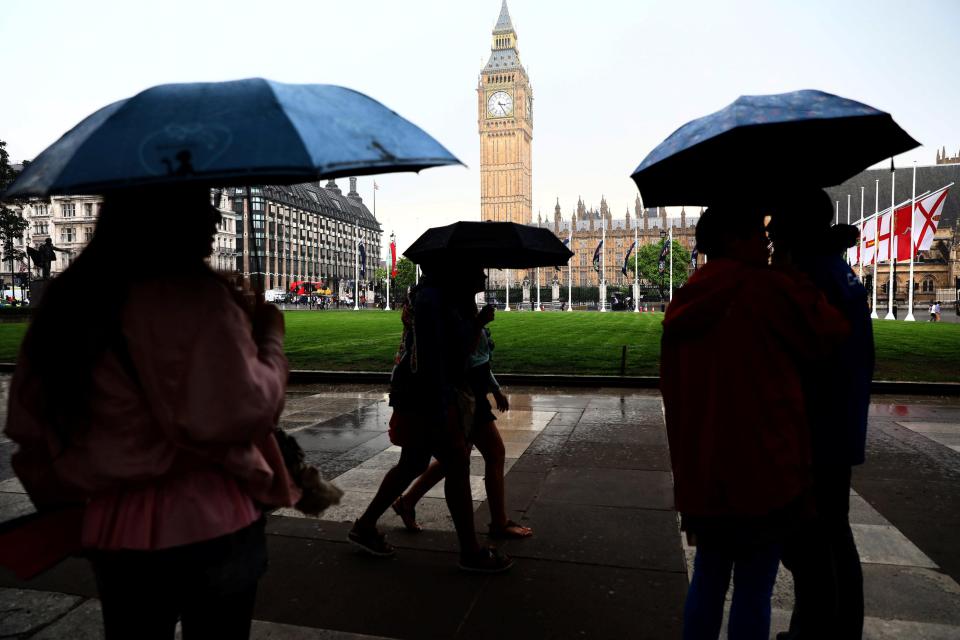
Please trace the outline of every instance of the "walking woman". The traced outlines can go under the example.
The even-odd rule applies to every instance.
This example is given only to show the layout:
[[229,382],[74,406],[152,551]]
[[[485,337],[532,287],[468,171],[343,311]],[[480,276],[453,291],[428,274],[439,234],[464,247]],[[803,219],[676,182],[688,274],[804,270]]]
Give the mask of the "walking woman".
[[[491,519],[488,530],[490,538],[498,539],[523,538],[531,536],[533,532],[531,528],[520,525],[507,517],[504,496],[504,480],[505,448],[487,395],[492,393],[499,412],[509,411],[509,400],[503,393],[491,369],[491,356],[494,345],[487,325],[494,320],[494,305],[486,305],[477,315],[475,303],[472,296],[464,302],[464,314],[475,317],[478,330],[476,345],[469,359],[468,382],[475,398],[473,424],[469,436],[470,447],[475,445],[483,457],[485,464],[485,475],[484,480]],[[425,473],[418,478],[406,493],[400,496],[393,504],[393,509],[401,518],[406,529],[413,532],[421,531],[422,527],[416,521],[415,509],[417,502],[444,477],[443,467],[434,459]]]
[[[185,638],[248,638],[257,586],[267,564],[262,506],[291,506],[300,496],[286,471],[272,431],[284,403],[287,363],[283,353],[284,326],[281,314],[272,305],[244,306],[227,284],[206,265],[219,218],[206,187],[107,193],[92,242],[61,276],[50,282],[25,338],[12,382],[6,434],[20,446],[13,457],[13,468],[40,511],[73,504],[82,509],[82,543],[92,563],[102,607],[106,639],[172,639],[179,618]],[[113,293],[89,305],[87,292],[94,283],[110,283]]]
[[391,420],[391,439],[402,448],[398,465],[388,471],[371,503],[354,524],[347,537],[350,542],[375,556],[392,556],[396,552],[377,528],[377,522],[411,483],[426,470],[432,456],[439,461],[445,474],[445,499],[455,526],[460,546],[460,570],[479,573],[500,573],[512,567],[512,560],[493,549],[481,547],[476,536],[469,476],[470,456],[466,443],[466,422],[470,421],[470,398],[466,379],[468,358],[475,347],[477,332],[481,328],[473,314],[465,314],[463,300],[483,288],[484,271],[454,264],[434,265],[427,267],[419,285],[410,293],[411,301],[404,309],[405,330],[391,381],[390,403],[395,412]]

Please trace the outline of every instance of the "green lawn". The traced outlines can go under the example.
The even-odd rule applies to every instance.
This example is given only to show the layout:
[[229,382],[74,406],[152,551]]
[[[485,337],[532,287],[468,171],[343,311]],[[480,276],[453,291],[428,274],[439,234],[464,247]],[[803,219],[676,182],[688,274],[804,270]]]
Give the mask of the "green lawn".
[[[607,313],[585,312],[564,313],[500,312],[491,328],[496,345],[495,370],[501,372],[593,374],[618,375],[622,346],[627,345],[626,375],[657,375],[662,314]],[[400,335],[400,322],[398,312],[361,311],[287,311],[287,352],[292,368],[309,369],[386,371],[390,368]],[[877,352],[876,379],[902,380],[960,381],[960,324],[887,322],[881,320],[874,323]],[[13,362],[26,325],[22,323],[0,324],[0,361]]]

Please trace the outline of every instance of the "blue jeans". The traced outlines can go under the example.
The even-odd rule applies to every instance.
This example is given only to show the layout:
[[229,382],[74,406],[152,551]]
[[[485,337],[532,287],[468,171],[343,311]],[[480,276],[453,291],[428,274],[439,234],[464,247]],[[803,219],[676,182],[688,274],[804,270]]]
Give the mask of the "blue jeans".
[[734,591],[728,625],[728,639],[733,640],[768,640],[771,615],[771,597],[780,561],[781,544],[757,544],[733,547],[725,545],[698,546],[694,566],[694,570],[685,605],[683,640],[715,640],[719,637],[726,594],[733,573]]

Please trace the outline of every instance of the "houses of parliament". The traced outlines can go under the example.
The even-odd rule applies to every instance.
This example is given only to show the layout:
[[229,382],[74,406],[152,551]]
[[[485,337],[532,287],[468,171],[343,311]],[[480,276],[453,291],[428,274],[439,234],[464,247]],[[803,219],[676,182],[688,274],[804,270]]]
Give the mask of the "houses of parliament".
[[[517,34],[512,23],[507,4],[504,0],[491,37],[491,51],[488,61],[480,73],[477,86],[478,126],[480,141],[481,219],[485,221],[505,221],[547,227],[563,240],[568,239],[572,226],[572,269],[553,272],[564,287],[572,275],[572,286],[594,286],[600,283],[592,262],[595,249],[606,231],[604,276],[608,285],[631,284],[632,278],[623,276],[621,270],[626,252],[634,240],[635,231],[640,245],[663,242],[660,233],[673,226],[674,239],[689,250],[693,249],[695,223],[699,215],[688,215],[683,209],[678,216],[668,217],[666,209],[643,209],[638,198],[633,204],[633,213],[628,206],[623,217],[615,218],[605,198],[601,196],[599,206],[587,206],[581,198],[565,217],[560,201],[556,202],[552,219],[533,218],[532,186],[533,94],[530,78],[520,59]],[[532,273],[512,272],[510,279],[513,285],[525,278],[532,279]],[[501,287],[507,274],[490,274]],[[552,277],[541,273],[541,287],[550,285],[544,278]]]

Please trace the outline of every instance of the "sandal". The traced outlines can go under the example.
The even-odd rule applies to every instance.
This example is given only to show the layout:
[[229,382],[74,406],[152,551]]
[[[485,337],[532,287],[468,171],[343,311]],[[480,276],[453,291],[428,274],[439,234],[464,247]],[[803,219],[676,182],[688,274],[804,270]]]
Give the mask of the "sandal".
[[409,532],[418,532],[422,531],[422,526],[416,520],[415,511],[415,507],[407,505],[402,495],[393,502],[392,507],[393,511],[401,518],[405,529]]
[[376,529],[364,531],[353,528],[348,534],[348,541],[352,544],[358,547],[367,553],[379,557],[391,557],[396,554],[396,549],[386,541],[385,536]]
[[521,539],[534,536],[531,528],[523,526],[511,520],[507,520],[507,522],[502,526],[495,525],[492,523],[488,525],[488,537],[495,539]]
[[509,570],[513,565],[513,560],[503,553],[493,548],[484,548],[475,553],[467,554],[461,554],[458,566],[460,570],[473,573],[492,574],[501,573]]

